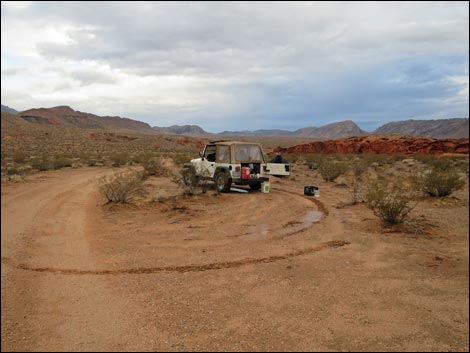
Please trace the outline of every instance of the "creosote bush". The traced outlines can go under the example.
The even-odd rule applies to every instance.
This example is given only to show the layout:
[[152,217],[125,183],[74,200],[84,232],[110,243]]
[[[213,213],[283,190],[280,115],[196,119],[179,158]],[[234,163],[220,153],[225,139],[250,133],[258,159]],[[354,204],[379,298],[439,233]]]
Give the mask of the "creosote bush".
[[147,159],[142,161],[141,163],[144,168],[145,172],[147,175],[156,176],[164,176],[168,175],[168,170],[163,164],[163,162],[161,158],[153,157],[154,158]]
[[417,186],[426,194],[435,197],[440,197],[447,196],[451,194],[455,191],[461,189],[465,185],[465,181],[461,179],[459,175],[455,172],[451,170],[445,171],[437,169],[433,169],[418,176],[416,180]]
[[199,184],[199,178],[193,165],[187,165],[182,168],[180,172],[179,183],[182,188],[185,195],[189,195],[191,196],[196,194],[197,192],[197,188]]
[[404,222],[415,205],[412,205],[412,201],[414,197],[413,193],[407,188],[383,181],[378,181],[370,186],[366,192],[365,199],[368,207],[373,210],[374,214],[384,222],[390,224],[398,224]]
[[33,169],[35,169],[39,171],[45,171],[53,169],[53,164],[51,160],[46,156],[42,156],[38,157],[35,157],[30,160],[29,163]]
[[330,159],[329,159],[322,161],[318,168],[318,170],[325,181],[331,182],[333,181],[338,177],[343,174],[347,171],[347,166],[344,162],[334,161]]
[[59,169],[72,166],[72,159],[62,156],[58,156],[54,159],[53,164],[54,169]]
[[100,190],[106,199],[108,203],[114,202],[115,203],[129,203],[137,196],[143,193],[144,172],[131,172],[129,173],[123,173],[116,175],[101,178],[99,182]]
[[28,156],[25,153],[21,152],[17,152],[13,154],[12,158],[15,163],[24,163]]
[[113,167],[119,167],[125,165],[126,165],[129,160],[129,154],[127,153],[115,153],[110,156],[111,163],[112,162]]

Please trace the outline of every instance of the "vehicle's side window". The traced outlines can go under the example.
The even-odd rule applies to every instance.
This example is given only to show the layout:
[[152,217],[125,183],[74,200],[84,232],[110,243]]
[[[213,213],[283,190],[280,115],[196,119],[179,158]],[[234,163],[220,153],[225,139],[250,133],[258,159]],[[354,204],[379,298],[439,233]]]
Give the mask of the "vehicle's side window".
[[219,163],[230,163],[230,146],[219,145],[218,148],[216,161]]
[[210,162],[215,162],[216,152],[216,146],[214,145],[208,145],[205,150],[204,153],[204,157]]

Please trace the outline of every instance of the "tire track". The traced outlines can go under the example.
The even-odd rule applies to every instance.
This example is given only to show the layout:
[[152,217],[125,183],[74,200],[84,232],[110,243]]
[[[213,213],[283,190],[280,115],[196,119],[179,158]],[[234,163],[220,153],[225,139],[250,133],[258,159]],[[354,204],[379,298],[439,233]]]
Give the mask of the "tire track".
[[[21,264],[15,265],[18,269],[36,272],[42,272],[66,275],[110,275],[133,274],[146,274],[172,272],[177,272],[181,273],[190,272],[201,272],[205,271],[226,269],[239,267],[250,264],[271,263],[295,257],[313,253],[330,248],[338,248],[350,244],[350,241],[334,240],[319,245],[315,247],[288,253],[281,255],[276,255],[257,259],[250,258],[234,261],[213,263],[202,265],[168,266],[158,267],[149,267],[122,269],[105,270],[91,270],[69,269],[46,267],[32,267],[26,264]],[[12,264],[12,261],[8,259],[2,259],[2,264]]]

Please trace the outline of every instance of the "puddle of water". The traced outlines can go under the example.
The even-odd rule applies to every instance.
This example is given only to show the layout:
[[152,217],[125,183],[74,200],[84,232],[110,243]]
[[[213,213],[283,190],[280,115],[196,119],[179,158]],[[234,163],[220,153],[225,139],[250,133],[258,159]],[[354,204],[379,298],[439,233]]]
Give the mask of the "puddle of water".
[[254,241],[266,239],[269,237],[268,230],[269,232],[269,226],[265,224],[260,224],[252,226],[251,226],[247,228],[247,234],[244,234],[238,238],[242,239],[240,240],[250,241]]
[[249,241],[257,241],[275,237],[285,235],[308,228],[314,223],[319,222],[323,216],[323,212],[312,210],[308,210],[305,214],[301,222],[292,223],[292,225],[279,230],[275,232],[269,232],[270,227],[266,224],[259,224],[247,227],[246,229],[246,233],[239,237],[240,240]]
[[305,225],[309,225],[316,222],[320,221],[323,215],[323,213],[319,211],[308,211],[305,215],[303,220],[303,224]]

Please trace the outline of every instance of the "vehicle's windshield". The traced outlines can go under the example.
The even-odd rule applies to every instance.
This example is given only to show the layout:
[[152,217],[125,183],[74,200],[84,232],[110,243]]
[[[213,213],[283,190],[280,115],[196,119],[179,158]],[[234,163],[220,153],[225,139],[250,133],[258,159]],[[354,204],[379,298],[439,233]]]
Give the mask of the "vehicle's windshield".
[[214,145],[207,145],[205,150],[204,153],[204,157],[210,162],[215,162],[216,150],[216,146]]
[[263,162],[262,161],[263,159],[261,149],[258,145],[253,145],[243,144],[241,145],[236,145],[236,157],[237,161]]

